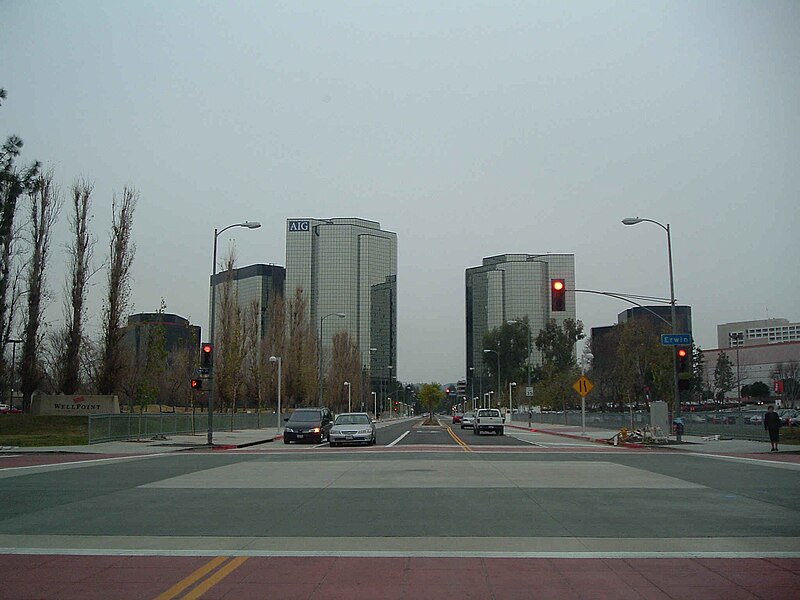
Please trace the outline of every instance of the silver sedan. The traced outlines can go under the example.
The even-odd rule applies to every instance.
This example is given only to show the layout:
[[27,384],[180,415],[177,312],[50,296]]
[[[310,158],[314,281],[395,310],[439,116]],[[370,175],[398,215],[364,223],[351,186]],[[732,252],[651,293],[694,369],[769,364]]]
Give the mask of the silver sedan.
[[330,431],[328,439],[331,447],[335,447],[342,444],[359,444],[376,445],[376,430],[374,422],[367,413],[344,413],[337,416]]
[[463,414],[461,421],[461,429],[470,428],[474,428],[475,416],[475,412],[470,411]]

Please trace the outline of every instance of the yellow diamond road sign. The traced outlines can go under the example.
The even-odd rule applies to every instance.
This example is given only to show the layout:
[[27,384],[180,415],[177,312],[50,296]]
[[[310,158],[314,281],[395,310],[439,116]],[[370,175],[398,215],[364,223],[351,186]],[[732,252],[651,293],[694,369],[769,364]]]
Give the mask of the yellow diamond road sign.
[[573,388],[578,392],[581,397],[585,397],[593,389],[593,385],[589,379],[585,376],[581,376],[581,378],[573,384]]

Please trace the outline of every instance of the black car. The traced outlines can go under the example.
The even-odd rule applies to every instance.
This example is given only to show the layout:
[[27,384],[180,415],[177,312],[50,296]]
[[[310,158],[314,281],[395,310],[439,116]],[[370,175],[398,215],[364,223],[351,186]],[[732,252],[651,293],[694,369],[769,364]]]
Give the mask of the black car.
[[289,445],[290,441],[320,443],[326,440],[333,423],[332,413],[328,408],[322,407],[320,408],[306,408],[296,409],[289,418],[285,419],[285,427],[283,437],[284,443]]

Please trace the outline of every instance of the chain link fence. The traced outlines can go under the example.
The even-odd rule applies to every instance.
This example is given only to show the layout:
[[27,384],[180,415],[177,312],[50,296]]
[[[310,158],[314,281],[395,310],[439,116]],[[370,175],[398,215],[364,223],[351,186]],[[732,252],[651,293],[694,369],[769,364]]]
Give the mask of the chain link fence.
[[[114,441],[134,440],[144,438],[153,438],[159,436],[204,434],[208,429],[207,413],[126,413],[117,414],[89,415],[88,438],[89,444]],[[214,413],[213,424],[215,431],[274,428],[279,426],[280,421],[275,413],[241,413]]]

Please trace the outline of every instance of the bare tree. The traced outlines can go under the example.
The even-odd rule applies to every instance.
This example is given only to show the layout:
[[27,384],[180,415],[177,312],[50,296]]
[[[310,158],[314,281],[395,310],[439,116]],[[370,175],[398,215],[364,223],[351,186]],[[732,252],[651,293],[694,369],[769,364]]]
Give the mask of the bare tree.
[[[262,355],[266,361],[272,356],[280,357],[285,360],[288,340],[286,314],[286,305],[282,296],[274,295],[270,300],[268,307],[268,314],[269,322],[266,336],[262,340]],[[271,406],[273,401],[277,411],[277,394],[278,374],[276,366],[269,362],[269,365],[264,394],[266,404]],[[286,370],[282,369],[282,374],[283,379],[282,386],[285,390]],[[280,415],[278,415],[278,424],[280,425]]]
[[80,386],[81,348],[84,340],[83,327],[86,310],[85,304],[88,281],[92,274],[90,265],[93,253],[94,241],[89,232],[92,184],[82,179],[75,182],[72,187],[72,210],[69,221],[73,238],[68,250],[69,262],[69,279],[66,285],[64,306],[65,324],[56,352],[57,386],[63,394],[75,394]]
[[[348,408],[347,397],[348,391],[343,382],[350,382],[350,393],[357,392],[361,386],[361,365],[360,352],[356,341],[346,330],[335,333],[332,340],[332,357],[326,380],[326,389],[332,390],[332,395],[335,399],[335,403],[330,408],[336,412],[343,412]],[[358,395],[355,399],[356,404],[360,405]]]
[[246,342],[243,326],[244,322],[243,313],[238,301],[238,295],[233,279],[233,271],[235,267],[235,252],[231,250],[225,260],[223,270],[225,278],[219,294],[219,308],[217,316],[219,327],[215,336],[216,340],[214,373],[217,396],[220,407],[236,412],[236,403],[242,387],[246,350]]
[[188,407],[194,412],[194,393],[189,384],[194,375],[198,362],[198,349],[194,347],[179,347],[170,352],[168,359],[168,366],[164,374],[162,389],[172,407],[173,412],[176,412],[176,405]]
[[133,218],[139,194],[134,188],[124,187],[120,201],[115,195],[112,205],[112,229],[110,237],[110,255],[108,271],[108,287],[103,312],[101,363],[98,367],[97,387],[100,394],[111,394],[115,392],[125,367],[121,349],[122,343],[122,321],[129,308],[130,296],[130,274],[136,247],[132,239]]
[[260,307],[258,301],[254,300],[245,308],[244,319],[244,327],[245,345],[247,349],[244,368],[246,394],[255,399],[256,403],[257,415],[261,413],[263,404],[266,399],[270,376],[269,349],[265,335],[262,336],[259,325],[260,321]]
[[297,288],[293,298],[288,307],[288,335],[283,370],[286,386],[287,408],[312,404],[317,397],[318,385],[317,360],[317,343],[314,331],[306,314],[306,299],[302,288]]
[[30,221],[28,227],[30,238],[30,256],[26,274],[27,296],[21,367],[21,389],[23,397],[23,410],[27,412],[30,408],[32,394],[37,388],[42,378],[42,371],[39,354],[42,340],[42,315],[46,304],[47,294],[45,275],[50,252],[50,244],[52,229],[61,208],[61,200],[54,184],[52,171],[47,171],[38,177],[33,188],[28,194],[30,206]]

